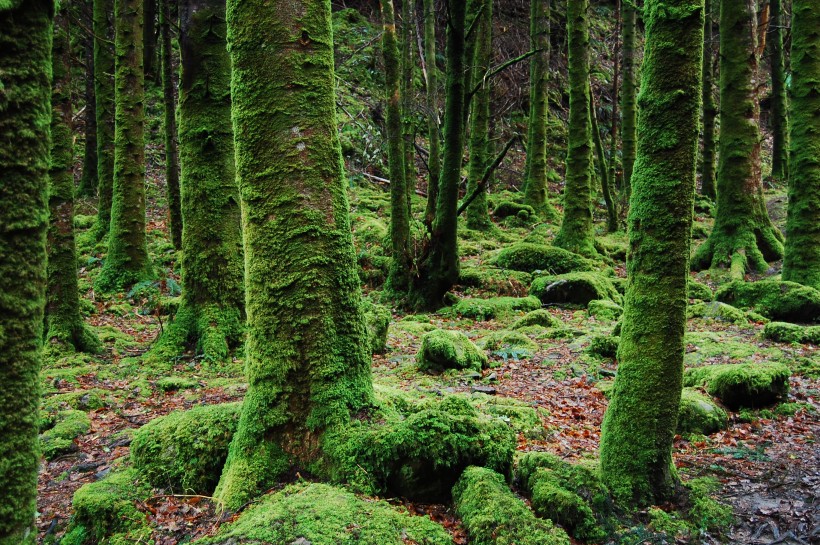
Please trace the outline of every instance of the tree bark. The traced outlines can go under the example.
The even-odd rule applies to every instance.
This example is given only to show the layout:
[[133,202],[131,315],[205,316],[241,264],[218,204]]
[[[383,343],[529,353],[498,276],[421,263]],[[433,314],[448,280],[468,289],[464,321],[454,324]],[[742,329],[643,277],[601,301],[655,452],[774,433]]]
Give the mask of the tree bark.
[[431,227],[435,217],[435,212],[438,193],[438,186],[441,169],[441,157],[439,127],[438,100],[438,85],[436,57],[436,27],[435,0],[423,0],[424,20],[424,55],[426,67],[426,102],[429,146],[428,169],[428,193],[425,214],[425,223]]
[[173,54],[171,40],[171,19],[170,0],[161,0],[160,25],[162,42],[161,57],[161,71],[163,92],[164,114],[164,136],[166,167],[166,182],[169,213],[169,228],[172,243],[175,249],[182,249],[182,217],[180,197],[180,181],[176,118],[176,101],[172,71],[172,64]]
[[604,148],[603,139],[601,135],[597,117],[597,110],[591,88],[589,98],[591,126],[595,147],[595,151],[598,158],[600,180],[602,193],[604,198],[607,210],[607,228],[608,232],[616,232],[618,229],[618,215],[612,189],[613,183],[610,177],[610,171]]
[[415,44],[413,31],[414,27],[415,5],[415,0],[402,0],[401,49],[401,83],[400,87],[401,103],[402,131],[404,158],[404,174],[407,197],[408,214],[411,214],[410,203],[416,187],[415,148],[415,133],[413,103],[413,88],[414,60],[413,50]]
[[[96,196],[98,183],[97,168],[98,170],[96,111],[94,53],[94,38],[92,33],[88,32],[83,36],[83,51],[85,66],[85,82],[84,96],[85,102],[84,125],[84,155],[81,176],[76,195],[87,197]],[[92,0],[84,0],[82,4],[83,21],[87,20],[89,28],[93,27],[93,7]]]
[[94,64],[94,75],[97,139],[98,212],[97,224],[95,228],[97,239],[101,239],[109,234],[113,195],[114,159],[114,128],[115,106],[114,73],[115,69],[113,35],[113,0],[93,0]]
[[712,200],[716,199],[715,172],[716,153],[715,122],[717,114],[717,107],[714,94],[714,28],[713,3],[721,0],[705,0],[704,39],[704,56],[702,69],[703,89],[702,95],[703,107],[703,145],[701,175],[701,193]]
[[767,43],[770,54],[771,84],[771,114],[770,121],[773,140],[772,151],[772,179],[777,182],[786,182],[789,177],[789,136],[788,109],[786,83],[786,75],[783,40],[784,32],[784,20],[782,6],[782,0],[770,0],[770,35]]
[[636,103],[638,70],[636,44],[637,18],[638,9],[635,4],[636,0],[627,0],[623,5],[622,31],[623,35],[623,62],[622,73],[623,77],[622,90],[622,132],[623,192],[624,196],[623,201],[628,209],[630,197],[632,173],[636,155],[636,124],[637,114]]

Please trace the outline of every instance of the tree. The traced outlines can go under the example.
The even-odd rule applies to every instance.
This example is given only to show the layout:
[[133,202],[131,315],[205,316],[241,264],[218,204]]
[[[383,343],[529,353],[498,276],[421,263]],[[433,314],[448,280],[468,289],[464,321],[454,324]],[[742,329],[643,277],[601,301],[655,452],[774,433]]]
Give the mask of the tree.
[[209,361],[222,361],[242,338],[244,314],[243,257],[239,196],[235,176],[233,131],[231,123],[230,62],[226,41],[225,0],[182,0],[179,6],[180,22],[181,78],[179,109],[179,131],[181,170],[181,204],[184,221],[181,244],[182,302],[173,322],[166,330],[151,353],[151,358],[164,361],[179,355],[191,344]]
[[237,175],[242,202],[246,263],[247,335],[245,367],[249,385],[227,461],[214,496],[234,510],[293,467],[316,468],[322,459],[324,431],[332,427],[349,423],[351,416],[373,401],[369,352],[350,228],[346,188],[336,124],[334,66],[330,0],[229,0],[227,4],[228,43],[232,64],[232,93]]
[[143,133],[144,113],[144,78],[142,62],[142,0],[115,0],[115,98],[114,175],[110,233],[108,240],[108,252],[101,272],[94,287],[104,292],[123,289],[153,276],[153,272],[147,251],[145,231],[145,163]]
[[111,211],[113,195],[114,161],[114,116],[115,106],[114,77],[115,65],[113,51],[113,43],[110,39],[113,35],[113,0],[93,0],[94,68],[95,105],[97,136],[98,215],[95,229],[98,240],[109,234]]
[[783,39],[784,31],[784,21],[782,5],[782,0],[770,0],[770,12],[768,48],[770,53],[771,87],[771,114],[770,119],[773,142],[772,147],[772,179],[781,182],[788,180],[789,176],[789,127],[787,111],[788,107],[787,101],[786,76]]
[[702,95],[703,107],[703,146],[701,172],[701,194],[714,200],[716,198],[715,177],[715,162],[716,158],[715,139],[715,119],[717,115],[717,107],[714,95],[714,28],[713,3],[721,0],[705,0],[704,37],[704,55],[702,71],[703,87]]
[[715,225],[707,240],[696,251],[692,265],[696,269],[729,265],[733,278],[741,279],[747,270],[765,271],[769,268],[767,262],[783,257],[782,235],[769,218],[763,196],[760,157],[759,109],[757,97],[757,20],[755,6],[746,0],[722,0],[720,13],[720,113],[719,154],[717,185],[717,204]]
[[570,108],[568,134],[568,147],[566,165],[566,181],[564,191],[564,214],[560,230],[554,241],[556,246],[584,255],[591,256],[595,254],[592,212],[591,176],[592,172],[592,131],[590,115],[590,90],[589,79],[590,69],[588,19],[589,0],[567,0],[567,30],[569,42],[569,86]]
[[3,484],[0,496],[0,545],[33,545],[36,541],[35,515],[37,478],[39,462],[38,430],[40,393],[38,378],[42,340],[44,300],[46,284],[46,235],[48,219],[47,174],[49,163],[49,126],[50,122],[52,21],[54,5],[53,0],[14,0],[0,3],[0,70],[3,88],[0,97],[0,221],[0,378],[0,480]]
[[703,0],[647,0],[644,12],[646,27],[646,47],[639,100],[638,143],[628,224],[630,251],[624,318],[618,355],[619,366],[611,401],[604,419],[601,440],[601,465],[603,478],[617,500],[628,504],[651,505],[671,500],[678,482],[671,454],[681,396],[687,297],[688,266],[693,208],[700,94],[703,33]]
[[436,17],[434,0],[423,0],[424,38],[424,49],[425,81],[426,87],[425,100],[428,129],[429,152],[428,157],[428,195],[425,212],[425,222],[430,228],[434,220],[441,167],[441,159],[438,106],[438,84],[436,60]]
[[790,109],[790,129],[791,137],[787,232],[783,276],[784,280],[794,281],[820,289],[820,147],[820,54],[820,6],[815,2],[808,0],[792,0],[792,46],[791,50],[792,78]]
[[414,57],[413,52],[415,45],[415,37],[413,32],[415,11],[415,0],[402,0],[401,49],[401,83],[400,87],[403,142],[405,178],[405,189],[407,193],[407,200],[408,212],[410,208],[410,201],[416,186],[415,153],[415,128],[413,106],[413,91]]
[[50,217],[47,239],[47,264],[46,338],[49,343],[57,343],[80,351],[95,352],[100,349],[100,343],[95,334],[86,326],[80,313],[77,262],[74,232],[74,157],[71,91],[70,54],[71,50],[67,8],[64,4],[57,17],[53,41],[52,60],[53,85],[52,91],[51,144],[51,158],[49,172],[49,196],[48,200]]
[[624,0],[622,23],[623,49],[622,74],[623,78],[621,103],[622,115],[622,138],[623,188],[624,200],[628,205],[631,189],[631,180],[636,154],[636,125],[637,113],[636,104],[638,65],[636,40],[638,8],[636,4],[638,0]]
[[589,97],[591,130],[596,154],[598,159],[601,188],[607,210],[607,228],[609,232],[616,232],[618,229],[618,216],[612,188],[614,182],[610,176],[610,171],[604,148],[603,139],[599,127],[597,116],[597,109],[591,87]]
[[554,222],[559,219],[558,213],[547,198],[547,181],[549,170],[547,155],[548,94],[550,46],[550,0],[533,0],[531,4],[530,17],[530,49],[537,52],[532,57],[530,63],[530,108],[529,112],[525,177],[524,203],[533,207],[543,220]]
[[142,0],[143,10],[143,23],[141,27],[143,34],[142,42],[143,44],[143,66],[145,78],[153,81],[157,81],[156,67],[157,51],[157,35],[156,30],[157,8],[157,3],[164,0]]
[[[97,149],[96,102],[94,91],[94,37],[92,32],[85,32],[82,39],[85,68],[84,89],[85,108],[84,119],[84,155],[81,176],[77,191],[78,196],[96,196],[98,181],[97,172],[98,164]],[[82,0],[80,9],[82,14],[83,24],[87,24],[87,28],[93,27],[93,0]]]
[[169,214],[169,228],[172,243],[175,249],[180,249],[182,245],[182,216],[180,198],[180,180],[177,138],[176,113],[176,101],[172,69],[171,19],[170,0],[160,0],[161,66],[161,76],[163,92],[164,116],[164,135],[166,166],[166,180]]

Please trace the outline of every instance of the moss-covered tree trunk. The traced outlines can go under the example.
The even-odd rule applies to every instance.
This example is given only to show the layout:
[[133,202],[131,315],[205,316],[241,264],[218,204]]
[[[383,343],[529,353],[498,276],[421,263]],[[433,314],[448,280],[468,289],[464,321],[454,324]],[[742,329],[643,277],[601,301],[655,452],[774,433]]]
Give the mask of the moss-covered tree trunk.
[[768,266],[767,262],[783,257],[782,235],[769,218],[762,191],[758,96],[757,23],[756,8],[747,0],[721,0],[720,16],[720,124],[716,222],[708,239],[696,251],[692,264],[695,269],[723,266],[729,266],[732,276],[740,279],[747,270],[766,271]]
[[98,211],[97,224],[95,229],[98,240],[108,235],[110,228],[111,207],[113,196],[114,158],[114,119],[115,109],[114,72],[115,66],[113,50],[113,0],[93,0],[94,64],[94,75],[97,140]]
[[166,182],[169,212],[169,228],[172,243],[176,249],[180,249],[182,245],[183,218],[181,210],[179,162],[176,119],[176,101],[172,71],[173,50],[171,40],[171,19],[170,0],[160,0],[161,64],[161,75],[163,92],[164,114],[164,136],[166,167]]
[[767,44],[770,55],[771,87],[771,112],[770,119],[772,135],[772,179],[778,182],[784,182],[788,180],[789,174],[789,133],[785,62],[784,53],[784,25],[785,19],[783,15],[782,0],[770,0],[770,20],[769,25],[770,33]]
[[601,441],[602,476],[617,500],[628,504],[653,505],[672,499],[678,482],[671,454],[681,396],[686,316],[688,268],[697,149],[703,34],[703,0],[647,0],[645,5],[646,47],[639,100],[639,136],[628,225],[630,251],[624,318],[618,355],[619,365],[611,401],[604,419]]
[[0,483],[0,545],[33,545],[36,541],[35,515],[37,478],[39,462],[38,425],[40,348],[42,344],[44,298],[46,283],[46,234],[48,219],[47,187],[51,85],[51,59],[53,0],[15,0],[0,3],[0,71],[2,82],[0,98],[0,256],[0,385]]
[[594,99],[594,96],[590,88],[590,98],[589,96],[591,126],[599,168],[598,167],[602,192],[607,210],[607,230],[615,233],[618,229],[618,217],[616,204],[613,195],[613,181],[610,175],[610,171],[604,147],[603,138],[601,135],[597,117],[597,110]]
[[400,79],[401,60],[396,32],[394,7],[391,0],[381,0],[381,13],[383,25],[382,44],[385,69],[385,93],[387,101],[386,126],[388,145],[388,159],[391,183],[390,187],[391,201],[390,232],[391,237],[392,257],[387,284],[388,290],[397,295],[406,294],[409,288],[411,279],[410,258],[409,210],[405,162],[407,158],[405,154],[405,147],[407,143],[404,139],[402,123],[402,97],[401,92],[403,85]]
[[362,311],[335,112],[333,44],[330,0],[229,0],[227,4],[228,40],[232,66],[232,116],[235,135],[236,163],[243,212],[247,307],[246,374],[249,385],[238,426],[215,497],[234,510],[293,467],[320,469],[324,430],[349,423],[350,417],[371,402],[372,390],[368,341]]
[[180,27],[181,77],[179,109],[179,133],[181,172],[181,201],[184,224],[182,235],[182,302],[174,319],[149,355],[152,360],[166,362],[191,346],[208,361],[225,361],[231,348],[241,341],[244,314],[243,259],[240,206],[235,174],[230,86],[231,70],[226,38],[225,0],[182,0],[179,5]]
[[114,176],[110,231],[108,239],[108,252],[101,272],[94,286],[102,292],[120,290],[152,277],[153,273],[146,246],[145,215],[144,107],[142,33],[142,0],[115,0],[115,97]]
[[47,241],[48,264],[47,273],[48,278],[46,312],[47,341],[51,344],[60,344],[79,351],[96,352],[100,347],[98,339],[85,324],[80,313],[77,262],[73,222],[74,216],[74,157],[71,91],[71,52],[67,9],[64,5],[57,17],[53,41],[52,60],[53,85],[52,90],[51,157],[49,172],[49,209],[50,217]]
[[425,213],[425,223],[431,227],[434,221],[441,167],[441,159],[438,106],[438,83],[436,57],[436,16],[434,0],[423,0],[424,42],[424,59],[426,67],[426,84],[425,101],[427,113],[429,155],[428,156],[428,192]]
[[703,136],[703,144],[701,174],[701,194],[714,200],[716,196],[715,174],[716,152],[715,121],[717,114],[717,107],[714,94],[714,26],[713,3],[721,0],[705,0],[704,37],[704,56],[702,69],[703,89],[702,93],[703,111],[703,120],[702,124]]
[[[81,177],[77,189],[77,196],[96,196],[98,182],[97,171],[98,167],[97,146],[97,137],[94,68],[94,38],[92,33],[86,33],[83,38],[83,55],[85,66],[84,93],[85,104],[84,121],[84,151]],[[85,0],[82,5],[83,19],[87,20],[89,28],[93,26],[92,5],[91,0]]]
[[142,0],[143,8],[143,23],[142,27],[143,37],[142,41],[143,45],[143,66],[145,78],[152,81],[158,81],[156,68],[157,52],[157,35],[156,31],[157,11],[157,3],[164,0]]
[[459,266],[457,236],[457,208],[464,140],[463,127],[463,115],[465,103],[465,64],[464,60],[465,38],[465,3],[459,0],[450,0],[448,4],[446,88],[444,128],[444,152],[436,206],[436,213],[429,242],[412,287],[411,295],[417,306],[431,308],[441,307],[443,295],[457,282],[459,275]]
[[792,77],[790,108],[790,125],[791,141],[787,233],[783,279],[798,282],[820,289],[820,4],[811,0],[792,0],[792,38],[791,55]]
[[[477,90],[472,99],[471,106],[469,148],[470,152],[468,168],[467,195],[472,195],[480,183],[487,168],[492,161],[492,147],[489,136],[490,130],[490,114],[491,80],[485,78],[490,66],[492,55],[492,0],[481,0],[482,6],[475,29],[476,34],[472,65],[472,84]],[[466,213],[467,226],[472,229],[485,230],[490,228],[492,224],[489,218],[486,185],[468,206]]]
[[593,165],[592,150],[593,145],[590,112],[590,96],[589,73],[590,75],[588,0],[567,0],[567,28],[569,44],[569,88],[570,106],[568,136],[568,147],[566,165],[566,179],[564,191],[564,214],[560,230],[554,241],[556,246],[584,255],[590,256],[595,254],[592,209],[592,182],[591,178]]
[[616,0],[615,11],[615,41],[613,59],[612,105],[611,120],[610,159],[609,163],[610,179],[612,182],[612,191],[614,195],[620,186],[617,165],[617,155],[619,136],[619,107],[620,83],[622,15],[621,0]]
[[548,94],[550,47],[550,0],[533,0],[530,5],[530,49],[537,52],[530,59],[530,104],[528,124],[527,149],[525,171],[524,203],[533,207],[541,218],[547,221],[556,222],[560,216],[548,198],[548,188],[547,183],[549,168],[547,157]]
[[405,183],[407,198],[408,213],[410,213],[410,201],[416,186],[415,151],[415,137],[413,91],[414,62],[415,36],[414,30],[415,0],[402,0],[401,49],[401,84],[400,88],[404,160],[405,178]]
[[636,128],[637,111],[636,104],[638,66],[637,59],[637,42],[636,38],[638,9],[635,4],[636,0],[626,0],[623,5],[622,29],[623,47],[622,76],[623,77],[621,103],[622,108],[622,147],[623,181],[622,189],[623,195],[623,202],[628,206],[631,188],[631,180],[636,154],[636,143],[637,139]]

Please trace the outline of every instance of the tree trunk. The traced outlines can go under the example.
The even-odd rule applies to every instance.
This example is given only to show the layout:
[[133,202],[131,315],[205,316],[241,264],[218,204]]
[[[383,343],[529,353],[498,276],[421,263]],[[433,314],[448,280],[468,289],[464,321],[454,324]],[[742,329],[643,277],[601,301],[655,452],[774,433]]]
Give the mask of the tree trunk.
[[715,162],[716,158],[715,119],[717,115],[717,107],[714,94],[714,28],[713,3],[721,0],[705,0],[704,39],[704,55],[702,71],[703,85],[702,99],[703,103],[703,145],[701,175],[701,193],[712,200],[716,199],[715,174]]
[[783,257],[782,236],[769,218],[763,197],[760,160],[759,108],[757,98],[757,21],[755,3],[748,0],[722,0],[720,14],[720,127],[716,222],[708,239],[697,250],[693,259],[693,269],[703,269],[708,267],[729,266],[734,279],[742,279],[746,270],[767,271],[768,262]]
[[770,0],[770,15],[768,48],[770,53],[771,82],[771,129],[773,138],[772,153],[772,180],[779,182],[786,182],[789,177],[789,137],[789,126],[787,112],[788,106],[787,102],[786,75],[783,40],[784,32],[784,20],[782,6],[782,0]]
[[601,463],[603,479],[619,503],[643,505],[663,504],[673,498],[679,481],[672,460],[672,446],[676,427],[682,386],[688,271],[697,148],[703,35],[703,0],[647,0],[645,5],[646,51],[642,72],[637,158],[633,175],[632,205],[629,212],[628,227],[630,253],[624,317],[618,356],[619,366],[612,397],[604,419],[601,440]]
[[589,96],[591,126],[595,147],[596,154],[598,158],[600,180],[602,193],[604,198],[607,210],[607,228],[608,232],[616,232],[618,229],[618,217],[616,205],[612,193],[612,181],[601,134],[597,118],[597,110],[593,94],[590,88],[590,98]]
[[106,292],[125,289],[154,275],[147,252],[145,226],[145,165],[143,128],[144,118],[144,99],[142,55],[142,0],[115,0],[115,33],[116,37],[115,76],[115,130],[114,177],[110,232],[108,240],[108,252],[101,272],[95,284],[96,289]]
[[820,154],[818,150],[818,136],[820,132],[820,31],[820,6],[814,0],[792,0],[792,46],[791,50],[792,78],[790,109],[791,144],[787,233],[783,279],[794,281],[820,289]]
[[569,40],[569,92],[570,102],[566,180],[564,191],[564,215],[560,230],[554,241],[556,246],[587,256],[595,256],[592,210],[591,178],[592,168],[592,132],[590,114],[590,90],[589,79],[590,69],[588,19],[589,0],[568,0],[567,9],[567,29]]
[[94,76],[97,136],[98,215],[96,229],[96,235],[98,240],[108,235],[110,230],[110,220],[113,195],[114,159],[114,127],[115,107],[114,74],[115,64],[113,52],[114,44],[110,42],[113,37],[113,0],[93,0],[94,64]]
[[152,81],[157,81],[156,67],[157,51],[157,37],[156,30],[157,8],[157,2],[162,0],[142,0],[143,8],[143,22],[142,26],[143,38],[143,65],[145,78]]
[[[91,32],[84,34],[83,41],[83,51],[85,66],[85,89],[84,96],[85,102],[84,125],[84,156],[81,176],[76,195],[87,197],[96,195],[98,183],[97,131],[96,120],[94,52],[94,38]],[[91,0],[84,0],[82,6],[83,20],[89,22],[88,27],[93,27],[93,6]]]
[[246,265],[247,337],[245,363],[248,387],[238,425],[215,497],[232,509],[238,508],[293,467],[320,471],[323,434],[330,427],[349,424],[350,417],[372,402],[369,350],[350,228],[346,186],[336,124],[334,66],[330,0],[229,0],[227,6],[228,40],[232,66],[232,92],[237,174],[242,202]]
[[173,246],[178,250],[182,247],[182,216],[180,198],[180,181],[176,118],[176,102],[172,72],[172,64],[171,25],[170,4],[171,0],[161,0],[160,25],[162,42],[161,61],[162,82],[164,103],[164,135],[166,166],[166,181],[169,212],[169,229]]
[[435,25],[436,21],[435,4],[434,0],[423,0],[424,20],[424,55],[426,67],[426,102],[429,146],[428,167],[428,192],[425,214],[425,222],[430,228],[434,222],[441,167],[441,159],[438,106],[438,85],[436,57],[436,32]]
[[410,206],[411,198],[415,191],[416,185],[415,152],[415,135],[413,101],[413,87],[414,59],[413,52],[415,41],[413,32],[414,24],[415,4],[414,0],[402,0],[401,51],[401,86],[400,90],[404,160],[405,184],[407,199],[408,214],[411,214]]
[[615,43],[613,59],[612,111],[611,116],[610,164],[610,179],[612,183],[612,192],[615,193],[620,186],[621,182],[618,177],[617,160],[617,154],[619,134],[619,115],[620,67],[622,20],[621,0],[616,0],[615,13]]
[[94,333],[86,326],[80,313],[77,262],[74,233],[74,158],[71,91],[71,51],[67,7],[63,6],[56,19],[52,53],[52,75],[51,159],[49,173],[49,207],[50,217],[47,241],[48,264],[47,268],[46,337],[49,344],[59,344],[78,351],[95,352],[100,349],[100,344]]
[[547,156],[547,127],[549,110],[548,97],[550,46],[550,0],[532,0],[530,12],[530,49],[537,52],[530,59],[530,104],[525,171],[524,203],[533,207],[541,219],[551,222],[556,222],[561,218],[548,198],[548,188],[547,184],[549,168]]
[[623,60],[622,73],[623,77],[622,90],[622,127],[623,201],[628,209],[630,197],[632,173],[636,155],[636,124],[637,114],[636,103],[638,70],[636,44],[637,18],[638,9],[632,0],[623,3],[622,31],[623,35]]
[[0,177],[3,181],[0,193],[0,294],[0,360],[0,461],[0,479],[3,489],[0,499],[0,545],[34,545],[38,531],[34,524],[39,461],[38,428],[40,395],[38,378],[42,340],[44,299],[46,284],[46,233],[48,221],[47,178],[49,163],[49,125],[50,119],[52,20],[54,4],[52,0],[17,0],[0,5],[0,63],[3,85],[0,102]]

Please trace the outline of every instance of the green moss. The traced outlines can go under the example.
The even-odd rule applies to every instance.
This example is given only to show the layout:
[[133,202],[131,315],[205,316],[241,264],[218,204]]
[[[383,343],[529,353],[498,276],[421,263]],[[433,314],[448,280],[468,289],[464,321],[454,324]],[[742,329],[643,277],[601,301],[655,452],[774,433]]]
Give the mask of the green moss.
[[426,371],[441,371],[445,369],[471,369],[478,370],[487,365],[487,357],[464,333],[457,331],[434,330],[422,336],[422,343],[416,358],[419,369]]
[[728,417],[725,411],[716,405],[711,399],[693,388],[684,388],[682,392],[681,403],[678,415],[677,434],[701,434],[706,435],[728,428]]
[[492,332],[481,340],[482,347],[493,354],[504,358],[505,360],[509,358],[516,359],[531,357],[539,348],[538,344],[519,331],[507,331],[501,330]]
[[474,394],[470,399],[471,404],[481,412],[498,418],[508,423],[516,433],[522,433],[528,437],[537,438],[543,436],[544,430],[539,411],[547,412],[543,409],[536,410],[530,403],[512,398],[499,397],[482,394]]
[[526,272],[542,271],[552,274],[560,274],[583,271],[593,271],[596,267],[592,261],[572,252],[557,247],[527,243],[518,243],[502,250],[496,260],[496,266]]
[[42,411],[46,413],[51,414],[67,408],[85,411],[91,411],[103,408],[108,405],[108,399],[109,393],[101,389],[94,388],[87,390],[80,390],[52,395],[44,397],[42,404]]
[[91,427],[91,420],[85,412],[73,409],[58,412],[55,417],[53,426],[40,434],[40,440],[41,450],[46,459],[51,460],[60,455],[77,449],[74,440],[81,435],[88,433]]
[[669,513],[657,507],[652,507],[648,510],[649,522],[649,527],[654,531],[662,534],[667,537],[688,536],[690,528],[686,521],[681,520],[676,513]]
[[687,307],[687,318],[694,318],[694,317],[738,324],[746,324],[748,321],[746,315],[743,311],[725,303],[715,301],[706,303],[698,303]]
[[531,205],[526,205],[511,201],[501,201],[493,208],[493,216],[500,219],[511,217],[519,217],[522,213],[525,220],[531,218],[536,219],[537,215],[535,210]]
[[711,289],[708,285],[690,279],[687,286],[687,296],[691,299],[698,299],[704,301],[711,301],[713,297],[713,293]]
[[690,490],[690,500],[691,506],[688,514],[688,518],[697,530],[705,530],[715,533],[725,533],[733,523],[734,519],[731,507],[720,503],[710,496],[720,489],[720,484],[716,479],[709,477],[703,477],[689,481],[686,485]]
[[563,323],[560,319],[544,309],[539,309],[527,313],[527,314],[515,322],[514,322],[510,329],[516,330],[527,327],[534,326],[540,326],[546,328],[559,328],[563,327]]
[[464,317],[479,320],[487,320],[504,316],[519,311],[529,311],[537,309],[541,307],[541,302],[537,299],[533,297],[494,297],[487,299],[482,299],[474,298],[462,299],[452,307],[452,312]]
[[500,269],[488,266],[474,267],[470,267],[464,266],[460,271],[459,284],[466,287],[475,287],[484,289],[500,295],[518,295],[526,293],[528,287],[531,282],[532,278],[530,274],[524,272]]
[[471,543],[478,545],[505,545],[513,543],[517,545],[569,545],[569,539],[562,529],[557,528],[549,521],[537,519],[525,503],[514,495],[504,481],[503,476],[489,469],[478,467],[469,467],[462,475],[453,491],[456,512],[467,530]]
[[820,326],[804,326],[783,322],[770,322],[765,325],[762,337],[780,342],[799,343],[807,343],[820,345]]
[[586,305],[593,300],[608,299],[620,304],[622,298],[610,280],[598,273],[586,272],[580,272],[553,276],[547,276],[536,278],[530,286],[530,295],[537,297],[543,304],[563,304]]
[[195,389],[200,387],[200,382],[194,379],[183,377],[172,376],[168,377],[163,377],[156,381],[156,387],[163,392],[191,389]]
[[704,387],[709,394],[720,399],[723,404],[733,410],[743,407],[759,407],[772,404],[784,396],[788,392],[790,371],[784,364],[773,362],[757,362],[740,364],[721,364],[687,369],[684,375],[684,386],[695,387]]
[[599,300],[593,300],[588,303],[587,310],[589,315],[599,320],[605,320],[614,321],[619,319],[623,312],[623,307],[609,299],[603,299]]
[[586,349],[589,354],[606,358],[616,358],[618,348],[620,341],[620,337],[608,335],[595,335],[590,340],[589,346]]
[[720,288],[715,295],[715,299],[738,307],[749,307],[771,319],[792,322],[820,322],[820,291],[813,288],[792,282],[768,280],[753,282],[734,281]]
[[223,465],[227,457],[229,444],[236,429],[241,407],[240,402],[219,405],[199,406],[187,411],[177,411],[151,421],[136,432],[131,447],[131,454],[135,467],[150,484],[159,488],[167,488],[178,493],[210,494],[216,485]]
[[363,308],[366,322],[371,353],[376,354],[380,354],[385,352],[387,348],[387,340],[388,330],[392,316],[390,310],[386,307],[373,303],[366,299],[363,299]]
[[812,404],[805,402],[792,402],[788,403],[784,403],[778,404],[774,410],[774,413],[779,416],[791,417],[799,412],[804,411],[810,413],[814,413],[818,411]]
[[600,470],[595,462],[587,461],[576,464],[569,463],[552,454],[532,451],[525,454],[517,461],[516,472],[517,479],[523,487],[530,489],[538,478],[538,473],[545,470],[550,471],[550,477],[557,485],[578,495],[588,504],[597,515],[606,516],[612,512],[613,506],[609,493],[600,476]]
[[597,540],[604,537],[604,531],[597,526],[593,512],[587,503],[577,494],[559,485],[552,471],[544,468],[540,468],[530,477],[530,492],[532,500],[532,507],[536,514],[563,526],[573,537],[585,540]]

